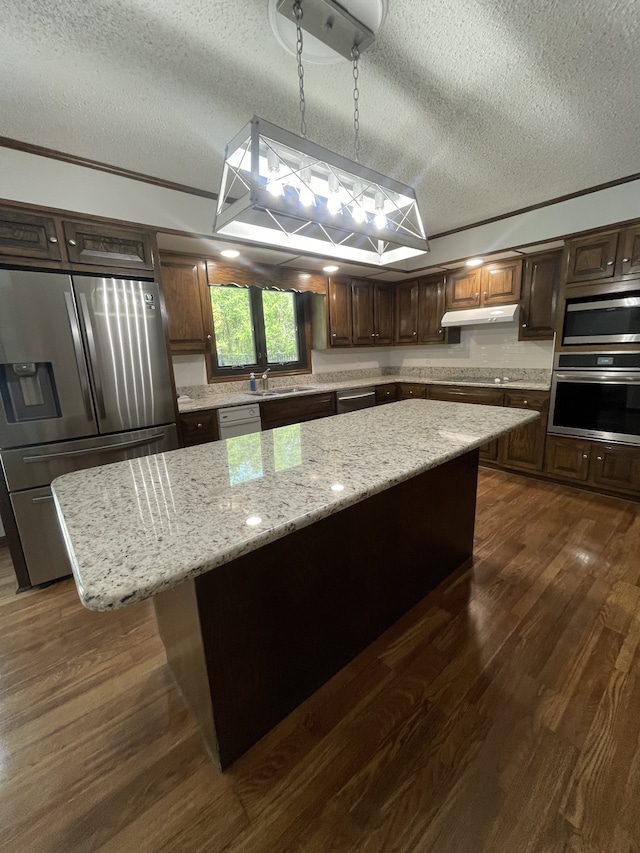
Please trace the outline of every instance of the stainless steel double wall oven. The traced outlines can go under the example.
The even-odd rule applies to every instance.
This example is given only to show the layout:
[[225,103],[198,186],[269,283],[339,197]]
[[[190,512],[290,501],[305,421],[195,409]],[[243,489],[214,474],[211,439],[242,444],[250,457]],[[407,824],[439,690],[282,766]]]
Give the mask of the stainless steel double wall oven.
[[0,458],[14,519],[32,585],[67,575],[71,571],[56,516],[50,488],[51,479],[70,471],[121,460],[137,460],[178,446],[173,391],[162,320],[158,285],[154,282],[0,269]]

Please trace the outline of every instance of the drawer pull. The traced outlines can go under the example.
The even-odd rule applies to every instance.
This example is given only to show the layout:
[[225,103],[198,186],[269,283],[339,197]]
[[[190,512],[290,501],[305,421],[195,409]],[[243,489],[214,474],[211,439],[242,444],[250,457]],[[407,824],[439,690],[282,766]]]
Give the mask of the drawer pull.
[[203,428],[203,424],[201,423],[197,423],[197,429],[201,429]]
[[586,454],[582,454],[582,458],[585,459],[589,458],[588,457],[588,455]]
[[598,456],[596,457],[598,461],[602,461],[603,459],[603,457],[602,456]]
[[55,236],[51,236],[50,238],[49,236],[49,242],[53,244],[57,243],[58,241],[58,240]]
[[77,241],[73,239],[69,239],[68,242],[69,245],[74,247],[77,245]]

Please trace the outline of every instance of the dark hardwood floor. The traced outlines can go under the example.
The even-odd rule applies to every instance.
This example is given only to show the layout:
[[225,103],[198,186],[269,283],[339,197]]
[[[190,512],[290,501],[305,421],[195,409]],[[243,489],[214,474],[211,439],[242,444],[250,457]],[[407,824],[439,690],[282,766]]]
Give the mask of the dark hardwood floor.
[[0,849],[9,853],[76,851],[223,851],[249,853],[348,852],[383,853],[638,853],[640,842],[640,506],[486,469],[480,476],[475,566],[446,581],[222,775],[205,755],[194,724],[169,676],[151,605],[147,601],[110,614],[91,613],[81,607],[71,580],[17,596],[7,548],[0,549]]

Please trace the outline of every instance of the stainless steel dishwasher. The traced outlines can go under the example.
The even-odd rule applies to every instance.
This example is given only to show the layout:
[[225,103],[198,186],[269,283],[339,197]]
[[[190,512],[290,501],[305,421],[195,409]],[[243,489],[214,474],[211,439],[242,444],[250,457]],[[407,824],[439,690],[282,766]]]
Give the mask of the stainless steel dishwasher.
[[261,431],[260,409],[258,404],[250,404],[241,406],[222,408],[218,410],[218,416],[219,438],[222,440]]
[[372,386],[357,388],[338,391],[336,396],[337,410],[337,414],[341,414],[373,406],[375,405],[375,388]]

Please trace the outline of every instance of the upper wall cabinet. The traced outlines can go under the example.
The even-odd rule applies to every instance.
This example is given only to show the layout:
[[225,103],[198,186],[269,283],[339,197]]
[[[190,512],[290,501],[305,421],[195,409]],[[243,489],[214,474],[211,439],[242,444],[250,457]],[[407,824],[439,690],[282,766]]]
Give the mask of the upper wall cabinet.
[[640,225],[635,225],[624,229],[605,232],[571,240],[568,244],[568,256],[567,283],[572,284],[583,282],[588,283],[592,282],[597,283],[609,279],[633,278],[640,276]]
[[394,344],[445,344],[460,343],[460,327],[442,328],[441,321],[446,309],[446,281],[444,275],[433,275],[395,285],[395,309]]
[[161,259],[161,276],[162,286],[168,318],[170,349],[173,354],[209,353],[211,349],[213,329],[205,260],[178,255],[163,255]]
[[522,268],[522,261],[518,258],[489,263],[481,267],[471,269],[467,268],[453,272],[448,276],[447,295],[447,310],[452,310],[508,304],[519,301],[520,295]]
[[352,338],[352,346],[378,346],[391,344],[393,328],[393,292],[389,283],[383,282],[377,282],[373,283],[365,280],[352,280],[351,284]]
[[64,269],[83,271],[130,275],[132,271],[140,271],[147,277],[151,277],[154,271],[155,235],[149,231],[104,223],[96,219],[89,220],[65,218],[61,216],[42,214],[23,208],[5,205],[0,208],[0,263],[25,266],[38,266],[53,269]]
[[334,347],[345,347],[352,346],[352,309],[351,282],[346,279],[330,278],[328,285],[328,309],[327,313],[329,346]]
[[519,340],[553,340],[555,328],[558,290],[560,278],[562,250],[527,256],[524,264],[522,290],[520,305],[520,319]]

